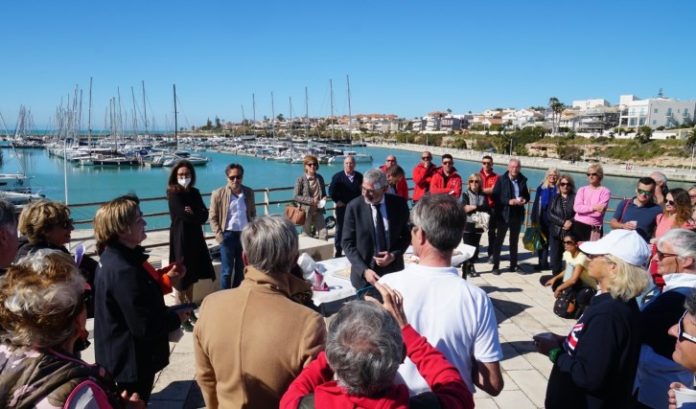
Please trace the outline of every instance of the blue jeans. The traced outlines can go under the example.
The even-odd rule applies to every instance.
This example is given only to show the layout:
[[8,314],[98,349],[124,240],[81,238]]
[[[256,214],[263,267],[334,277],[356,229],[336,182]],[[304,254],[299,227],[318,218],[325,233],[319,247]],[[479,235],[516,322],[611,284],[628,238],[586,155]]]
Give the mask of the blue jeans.
[[244,267],[242,259],[241,232],[233,231],[225,231],[223,234],[223,241],[220,246],[221,264],[221,278],[220,283],[221,289],[237,288],[244,278]]

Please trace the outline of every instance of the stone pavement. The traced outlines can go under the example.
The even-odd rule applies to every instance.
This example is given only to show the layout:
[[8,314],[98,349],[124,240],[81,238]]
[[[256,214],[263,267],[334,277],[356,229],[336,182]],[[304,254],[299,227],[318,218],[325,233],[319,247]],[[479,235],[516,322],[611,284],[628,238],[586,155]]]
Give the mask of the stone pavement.
[[[554,299],[550,289],[542,287],[538,281],[541,273],[533,272],[533,266],[538,260],[523,248],[520,241],[520,266],[527,274],[505,272],[507,251],[504,245],[501,266],[504,272],[499,276],[490,275],[491,265],[484,262],[476,263],[476,270],[483,274],[476,278],[470,278],[471,282],[485,290],[492,300],[499,325],[500,340],[504,353],[504,359],[501,363],[505,384],[500,396],[493,397],[479,390],[474,395],[477,408],[513,408],[518,409],[543,408],[546,386],[552,365],[548,358],[536,352],[531,339],[534,334],[547,331],[566,334],[575,321],[562,319],[553,314],[552,309]],[[171,342],[170,365],[158,374],[150,404],[154,408],[195,408],[204,407],[204,403],[194,379],[195,365],[193,350],[193,339],[191,333],[180,332],[178,341]],[[94,362],[93,348],[83,352],[83,358],[89,362]],[[173,296],[165,296],[167,304],[173,304]],[[486,235],[484,234],[481,249],[485,249]]]

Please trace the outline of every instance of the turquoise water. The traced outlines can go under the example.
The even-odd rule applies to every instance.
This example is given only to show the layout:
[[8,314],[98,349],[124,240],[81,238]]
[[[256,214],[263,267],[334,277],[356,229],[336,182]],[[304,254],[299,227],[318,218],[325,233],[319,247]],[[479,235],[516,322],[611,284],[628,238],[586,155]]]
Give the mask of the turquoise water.
[[[68,164],[67,168],[69,204],[105,201],[126,193],[134,193],[142,198],[164,196],[170,168],[123,167],[119,168],[81,167]],[[206,166],[196,168],[198,188],[205,194],[226,183],[224,171],[227,164],[234,162],[242,164],[246,170],[244,184],[256,189],[293,186],[296,178],[303,172],[302,165],[268,161],[252,157],[213,152],[204,153],[213,160]],[[33,191],[55,200],[65,200],[63,161],[57,158],[50,158],[46,150],[18,150],[18,159],[10,149],[3,147],[4,163],[0,168],[0,172],[17,172],[20,168],[19,162],[25,163],[26,174],[32,177],[31,184]],[[381,148],[356,148],[358,152],[371,154],[375,160],[372,164],[362,163],[357,164],[357,169],[362,172],[382,164],[389,153],[395,154],[399,163],[410,178],[412,169],[420,159],[420,153]],[[610,188],[614,196],[633,196],[636,179],[607,176],[603,184]],[[463,178],[480,169],[480,163],[458,160],[454,163]],[[545,175],[543,170],[523,169],[523,173],[528,177],[530,187],[537,187]],[[147,213],[167,211],[166,201],[144,202],[141,208]],[[73,209],[73,217],[77,220],[92,219],[95,207],[79,207]],[[332,165],[321,165],[319,171],[329,184],[332,175],[342,169],[342,163]],[[149,218],[150,227],[167,227],[169,223],[167,216]],[[292,192],[273,192],[270,200],[282,200],[290,197]],[[571,173],[579,187],[587,182],[585,174]],[[272,213],[282,213],[282,206],[278,205],[270,209]],[[495,168],[498,173],[505,172],[505,167],[499,164]],[[683,183],[670,183],[671,187],[688,187]],[[263,194],[257,194],[257,202],[262,200]],[[615,208],[615,201],[610,205]]]

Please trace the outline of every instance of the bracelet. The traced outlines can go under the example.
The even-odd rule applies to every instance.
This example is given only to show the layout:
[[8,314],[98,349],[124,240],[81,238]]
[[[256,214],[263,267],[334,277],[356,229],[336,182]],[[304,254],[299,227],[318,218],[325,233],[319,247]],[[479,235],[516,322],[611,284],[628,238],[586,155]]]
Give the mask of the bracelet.
[[562,352],[562,349],[559,347],[557,347],[550,350],[548,355],[551,362],[555,364],[558,359],[558,358]]

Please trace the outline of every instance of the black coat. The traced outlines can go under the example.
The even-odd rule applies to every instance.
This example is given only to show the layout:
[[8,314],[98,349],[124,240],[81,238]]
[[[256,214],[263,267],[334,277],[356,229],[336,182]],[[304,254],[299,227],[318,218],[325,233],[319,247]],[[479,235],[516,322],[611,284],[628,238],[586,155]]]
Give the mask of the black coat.
[[[202,226],[208,219],[208,211],[197,188],[191,188],[187,190],[168,191],[168,201],[171,220],[169,258],[169,262],[182,261],[186,268],[186,272],[177,289],[187,289],[199,279],[216,279],[209,251],[205,241]],[[193,213],[189,214],[184,211],[184,206],[190,206]]]
[[343,227],[342,248],[351,265],[351,282],[356,289],[364,288],[368,283],[363,276],[366,269],[371,268],[379,275],[404,270],[403,254],[410,244],[411,239],[408,225],[409,217],[409,210],[406,200],[398,196],[387,194],[384,197],[387,213],[389,236],[389,252],[393,252],[396,258],[390,265],[383,267],[376,266],[373,259],[375,248],[375,233],[371,205],[367,204],[362,196],[355,198],[348,204]]
[[360,172],[354,171],[354,177],[352,183],[343,170],[342,170],[333,175],[332,180],[329,186],[329,194],[334,202],[342,202],[347,205],[353,199],[361,195],[361,189],[363,180],[363,176]]
[[547,215],[549,223],[549,231],[550,235],[557,238],[561,238],[562,227],[566,220],[574,221],[575,212],[573,208],[575,197],[575,192],[568,195],[565,212],[562,205],[562,198],[561,194],[555,195],[547,211]]
[[100,258],[100,263],[96,273],[95,286],[95,356],[97,362],[109,371],[117,382],[139,382],[138,374],[154,374],[168,365],[169,349],[168,334],[180,326],[180,321],[176,313],[169,311],[164,302],[162,291],[158,283],[143,267],[148,257],[141,246],[131,250],[119,243],[108,244]]
[[[510,206],[509,201],[514,198],[514,189],[509,176],[509,172],[506,172],[499,177],[494,187],[492,195],[495,203],[494,216],[497,220],[502,218],[508,224],[512,221],[521,224],[524,220],[525,206]],[[528,203],[530,200],[530,194],[527,185],[527,179],[521,172],[517,178],[519,186],[520,197],[525,199]]]

